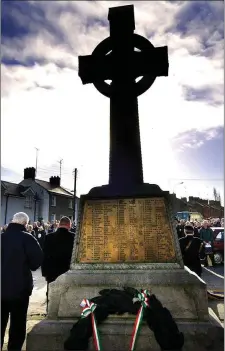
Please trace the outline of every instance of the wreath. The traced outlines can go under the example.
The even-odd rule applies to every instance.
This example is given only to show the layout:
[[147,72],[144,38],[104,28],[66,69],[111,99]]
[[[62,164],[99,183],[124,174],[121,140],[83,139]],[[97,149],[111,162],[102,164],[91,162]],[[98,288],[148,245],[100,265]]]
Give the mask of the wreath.
[[93,336],[94,343],[96,351],[102,351],[100,336],[97,326],[101,323],[111,314],[122,315],[128,313],[136,316],[130,343],[129,351],[134,351],[137,341],[138,333],[141,326],[142,320],[145,320],[148,326],[153,333],[157,342],[162,350],[181,350],[184,343],[184,336],[179,330],[176,323],[168,309],[164,307],[154,294],[152,294],[147,290],[143,290],[139,291],[133,288],[126,287],[122,290],[114,289],[104,289],[99,292],[100,296],[95,297],[89,300],[84,298],[80,305],[82,308],[81,316],[71,329],[70,334],[64,345],[64,350],[88,350],[90,336]]

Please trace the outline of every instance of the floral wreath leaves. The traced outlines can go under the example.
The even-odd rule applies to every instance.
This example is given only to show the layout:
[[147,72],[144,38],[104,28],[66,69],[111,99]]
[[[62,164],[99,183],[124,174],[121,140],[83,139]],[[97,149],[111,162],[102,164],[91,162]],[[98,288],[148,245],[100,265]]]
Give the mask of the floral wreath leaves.
[[[149,301],[150,293],[147,289],[139,291],[131,288],[123,288],[128,294],[133,296],[133,303],[139,302],[141,305],[137,314],[132,334],[129,350],[134,351],[137,343],[137,339],[139,334],[140,329],[144,314],[144,309],[149,307]],[[93,338],[95,349],[97,351],[102,351],[102,347],[101,345],[99,332],[97,326],[94,312],[97,306],[98,305],[92,302],[87,299],[83,299],[80,305],[82,307],[81,318],[85,318],[91,315],[92,324]],[[108,291],[100,291],[100,294],[106,293]]]
[[182,349],[184,342],[184,337],[183,333],[179,331],[177,325],[168,309],[164,307],[154,294],[150,294],[148,290],[138,290],[128,287],[124,287],[123,290],[113,289],[104,289],[98,292],[101,295],[91,298],[90,300],[84,299],[81,303],[82,310],[80,319],[74,324],[67,339],[64,343],[64,350],[87,350],[89,338],[93,336],[94,340],[95,350],[102,351],[97,325],[103,322],[111,314],[121,315],[127,312],[136,316],[131,339],[129,351],[133,351],[135,349],[142,321],[142,319],[146,320],[148,326],[154,334],[155,338],[161,349],[174,350]]

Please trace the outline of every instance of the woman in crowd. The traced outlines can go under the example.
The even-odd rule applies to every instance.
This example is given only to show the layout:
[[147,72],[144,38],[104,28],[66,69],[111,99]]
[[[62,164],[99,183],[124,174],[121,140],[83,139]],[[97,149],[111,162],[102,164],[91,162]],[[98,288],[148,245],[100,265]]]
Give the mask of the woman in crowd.
[[35,238],[35,233],[33,229],[33,227],[30,223],[27,227],[27,232],[28,232],[34,236]]

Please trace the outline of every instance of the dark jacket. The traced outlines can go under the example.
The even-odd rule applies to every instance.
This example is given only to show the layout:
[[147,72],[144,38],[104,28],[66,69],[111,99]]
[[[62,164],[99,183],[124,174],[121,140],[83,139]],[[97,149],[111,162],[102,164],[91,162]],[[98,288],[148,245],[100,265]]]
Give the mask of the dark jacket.
[[194,236],[198,238],[200,237],[199,230],[197,227],[194,227]]
[[[201,252],[204,248],[202,241],[198,238],[193,236],[194,235],[188,235],[184,238],[179,239],[179,240],[181,251],[183,258],[184,265],[194,272],[199,276],[201,276],[202,271],[200,258]],[[190,246],[188,248],[188,246],[190,242]]]
[[184,229],[184,225],[183,224],[179,224],[179,226],[178,224],[176,228],[177,230],[178,239],[185,237]]
[[203,228],[203,226],[200,230],[200,239],[207,242],[211,242],[211,245],[213,245],[214,238],[213,231],[211,228]]
[[37,236],[39,228],[36,226],[37,227],[33,227],[34,236],[37,240]]
[[33,280],[31,271],[37,270],[41,265],[43,257],[43,253],[36,239],[30,234],[25,231],[25,227],[22,225],[14,223],[10,223],[5,233],[1,234],[1,298],[9,300],[25,297],[31,295],[33,287]]
[[43,249],[44,247],[44,245],[46,234],[45,230],[39,230],[36,235],[37,235],[37,241],[38,241],[41,248]]
[[73,249],[75,234],[69,231],[65,228],[59,228],[56,232],[46,235],[44,247],[44,258],[42,266],[42,274],[46,279],[48,283],[52,282],[59,276],[64,273],[68,271],[70,267],[70,263]]

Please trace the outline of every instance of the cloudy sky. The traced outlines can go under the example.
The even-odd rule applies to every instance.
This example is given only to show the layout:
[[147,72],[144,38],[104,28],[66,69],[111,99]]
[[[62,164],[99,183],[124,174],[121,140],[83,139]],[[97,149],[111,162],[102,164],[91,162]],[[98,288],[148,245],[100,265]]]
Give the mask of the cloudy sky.
[[72,169],[78,167],[78,193],[87,193],[93,186],[106,184],[108,179],[109,135],[109,100],[98,92],[93,85],[83,85],[78,75],[78,55],[89,55],[100,41],[109,36],[108,15],[108,8],[126,4],[134,4],[135,8],[136,32],[150,40],[155,47],[168,45],[169,59],[169,76],[157,78],[152,87],[145,93],[139,97],[139,108],[144,176],[145,182],[160,184],[163,189],[177,192],[178,196],[191,195],[211,197],[213,185],[223,194],[223,177],[224,159],[223,155],[224,109],[223,61],[224,57],[224,6],[223,1],[49,1],[2,1],[2,52],[1,77],[2,81],[1,144],[2,180],[21,181],[24,167],[35,166],[36,147],[40,150],[38,156],[38,178],[45,179],[60,172],[58,160],[62,159],[62,185],[73,189]]

